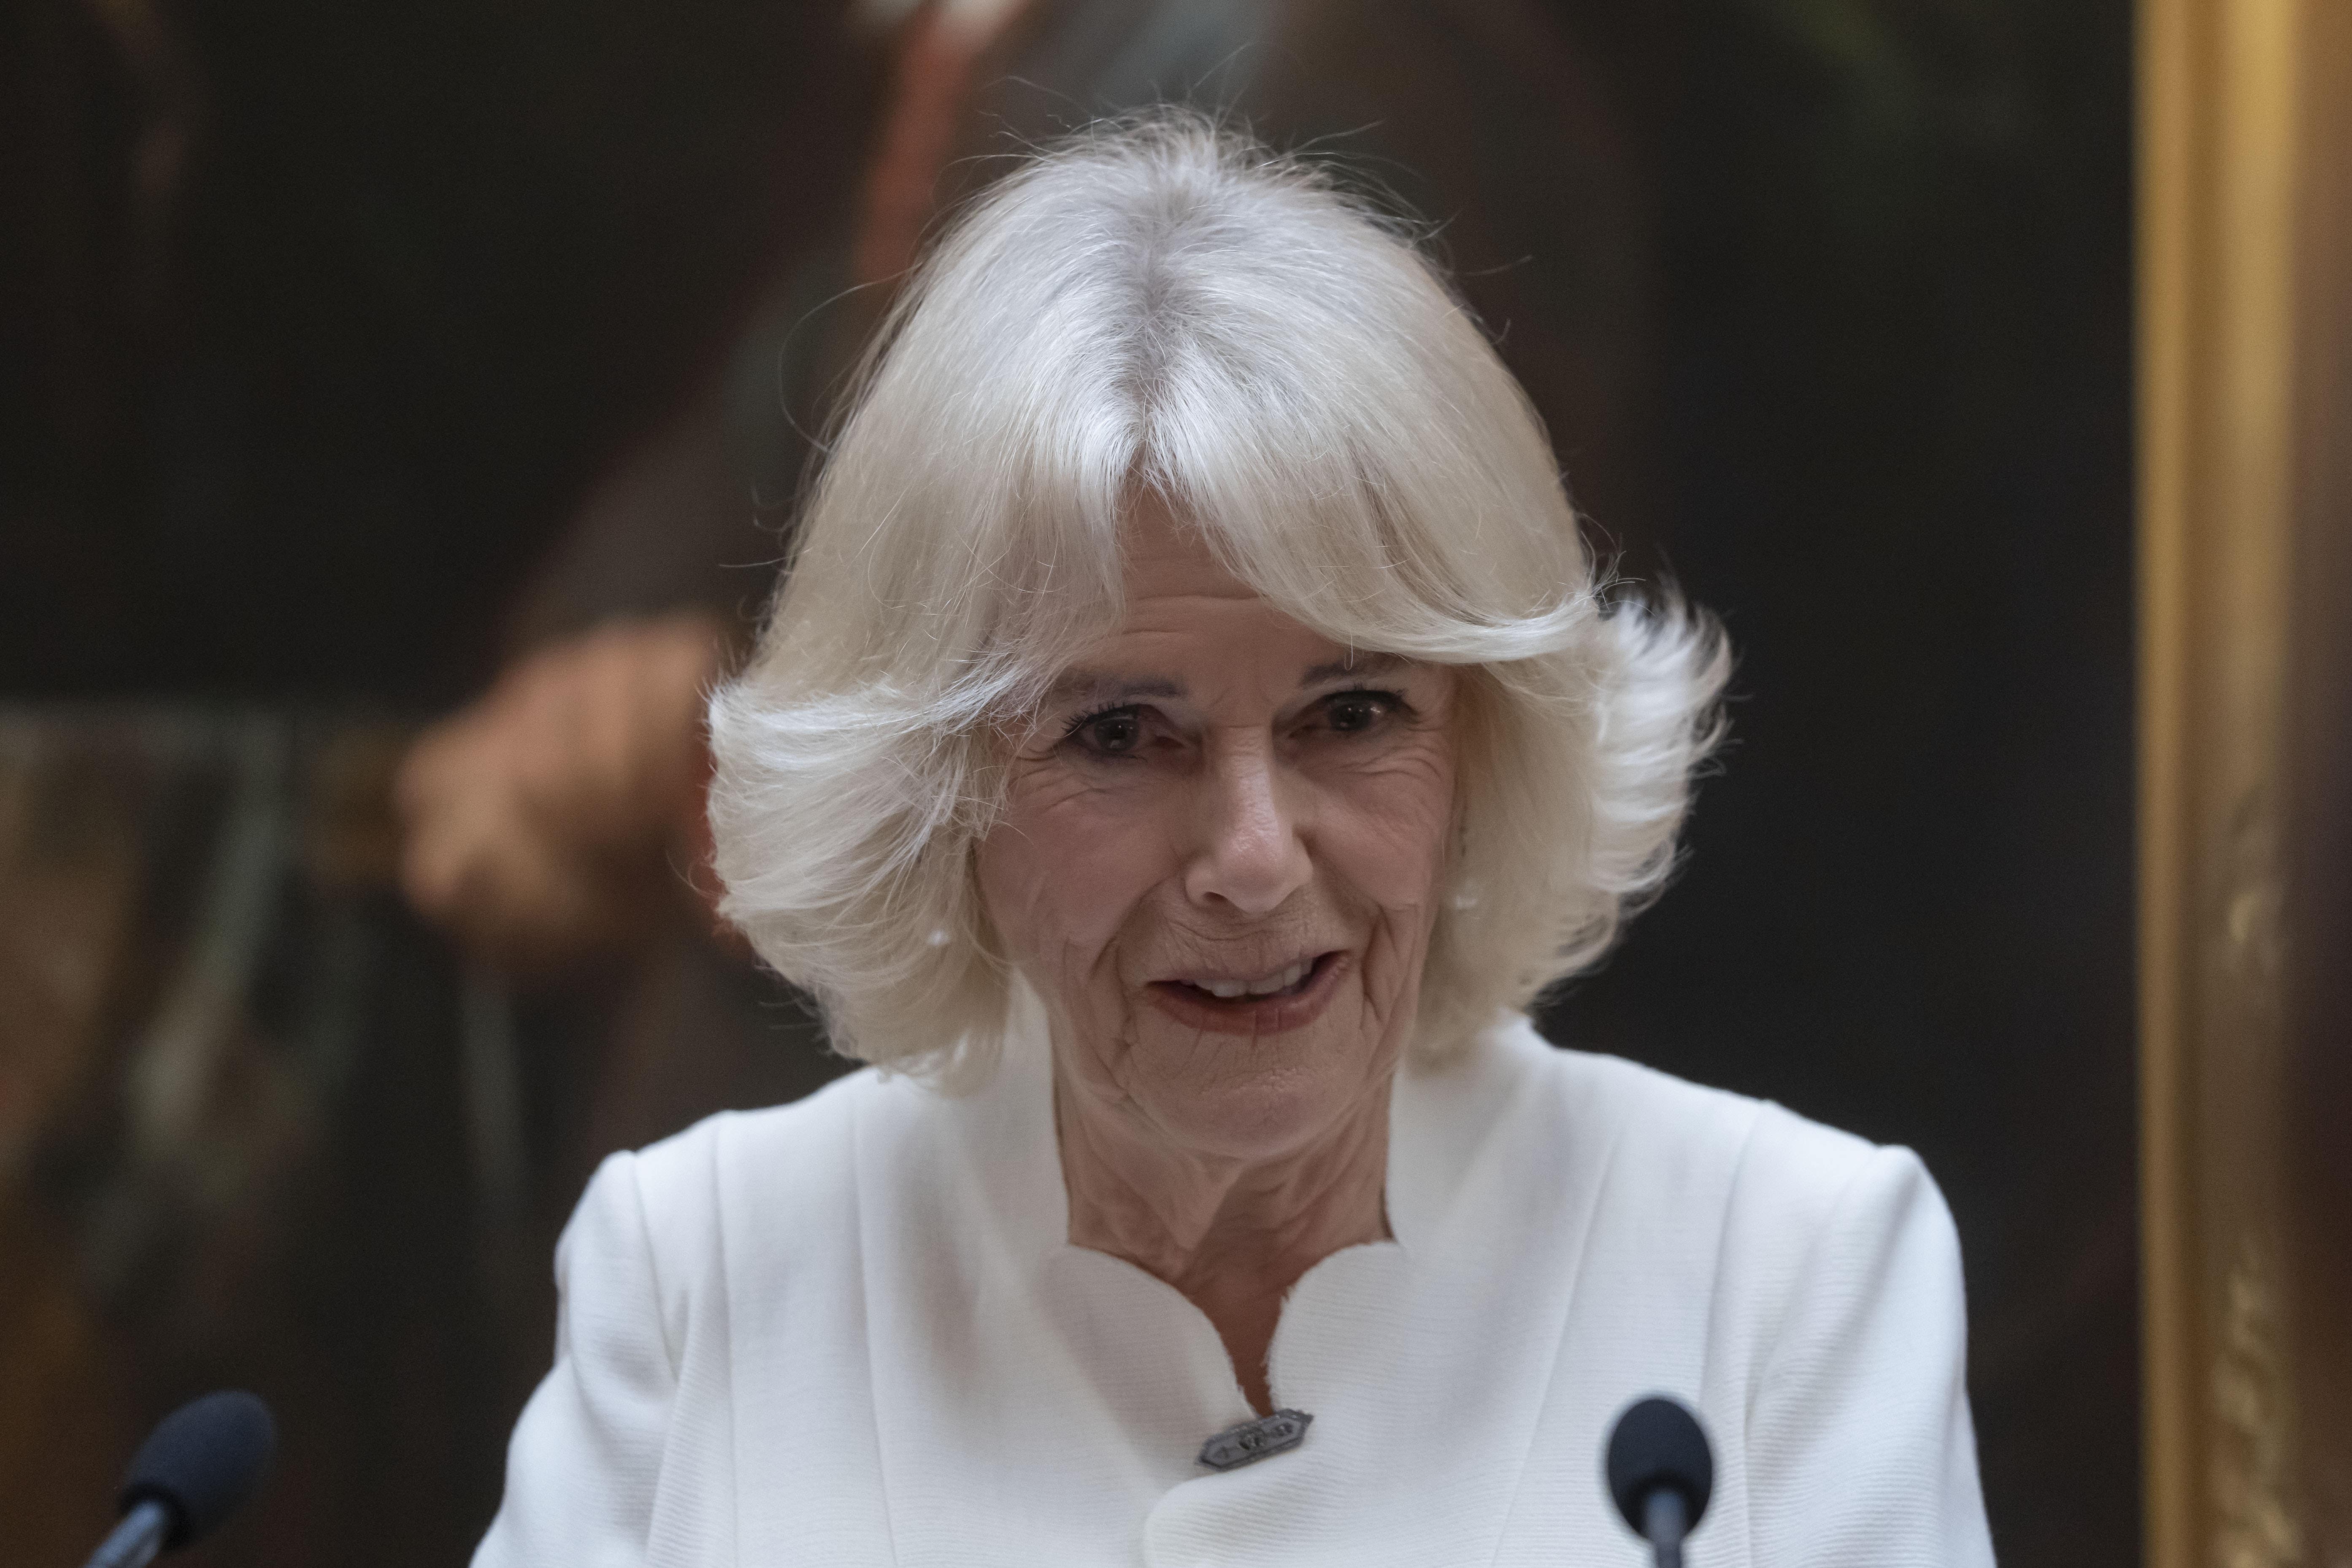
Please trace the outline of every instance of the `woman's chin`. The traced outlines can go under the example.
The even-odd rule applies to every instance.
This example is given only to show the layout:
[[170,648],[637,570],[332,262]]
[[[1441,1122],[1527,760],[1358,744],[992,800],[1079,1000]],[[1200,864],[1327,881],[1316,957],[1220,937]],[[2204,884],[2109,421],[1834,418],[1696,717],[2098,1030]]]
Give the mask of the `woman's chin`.
[[1373,1046],[1352,1030],[1301,1029],[1254,1041],[1172,1029],[1145,1046],[1169,1069],[1129,1083],[1129,1091],[1162,1128],[1185,1145],[1203,1152],[1252,1161],[1278,1157],[1313,1142],[1364,1093]]

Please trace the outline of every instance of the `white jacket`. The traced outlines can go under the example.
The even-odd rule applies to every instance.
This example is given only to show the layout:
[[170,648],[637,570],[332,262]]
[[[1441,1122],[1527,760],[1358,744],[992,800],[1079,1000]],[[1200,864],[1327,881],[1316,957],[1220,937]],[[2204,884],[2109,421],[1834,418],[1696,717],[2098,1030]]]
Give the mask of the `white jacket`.
[[513,1434],[503,1503],[475,1568],[717,1564],[1009,1568],[1643,1564],[1647,1557],[1604,1496],[1599,1458],[1613,1415],[1640,1394],[1666,1391],[1699,1411],[1715,1446],[1716,1496],[1688,1550],[1693,1568],[1896,1568],[1990,1563],[1964,1384],[1965,1327],[1957,1237],[1938,1193],[1916,1157],[1615,1059],[1554,1049],[1514,1020],[1445,1068],[1401,1072],[1394,1093],[1387,1213],[1395,1240],[1342,1249],[1307,1274],[1287,1300],[1269,1359],[1275,1402],[1315,1417],[1299,1448],[1224,1473],[1196,1462],[1204,1438],[1252,1416],[1210,1321],[1172,1289],[1118,1259],[1069,1246],[1043,1039],[1016,1040],[991,1087],[961,1100],[866,1070],[791,1107],[719,1117],[597,1172],[557,1251],[562,1302],[555,1363]]

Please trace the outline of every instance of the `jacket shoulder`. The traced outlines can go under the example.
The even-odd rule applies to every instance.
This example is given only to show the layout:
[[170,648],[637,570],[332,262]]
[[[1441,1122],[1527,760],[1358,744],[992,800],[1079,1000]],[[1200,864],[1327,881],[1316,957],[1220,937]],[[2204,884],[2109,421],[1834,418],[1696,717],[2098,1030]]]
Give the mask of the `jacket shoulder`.
[[855,1181],[854,1135],[862,1103],[893,1087],[868,1068],[843,1078],[799,1100],[761,1110],[720,1111],[641,1150],[609,1156],[591,1190],[625,1173],[641,1215],[655,1293],[671,1345],[685,1343],[698,1294],[720,1284],[729,1261],[730,1213],[758,1212],[763,1218],[756,1231],[773,1245],[791,1252],[795,1216],[847,1210]]
[[[1694,1287],[1701,1278],[1742,1280],[1759,1310],[1824,1266],[1847,1254],[1865,1255],[1900,1231],[1943,1237],[1937,1244],[1958,1248],[1941,1195],[1916,1154],[1817,1122],[1773,1102],[1704,1086],[1615,1057],[1556,1047],[1524,1024],[1496,1043],[1517,1062],[1521,1097],[1542,1105],[1543,1138],[1563,1150],[1598,1151],[1583,1167],[1613,1228],[1651,1238],[1646,1255],[1661,1264],[1669,1251],[1678,1258],[1671,1271]],[[1578,1166],[1572,1154],[1559,1161],[1563,1171]]]
[[669,1211],[709,1191],[720,1170],[732,1170],[739,1163],[793,1158],[845,1138],[860,1102],[886,1088],[877,1070],[868,1068],[845,1076],[795,1101],[758,1110],[719,1111],[635,1152],[633,1157],[652,1222],[658,1233],[661,1219],[653,1210]]
[[1853,1184],[1875,1167],[1918,1164],[1908,1150],[1883,1147],[1859,1136],[1801,1116],[1778,1103],[1702,1085],[1616,1057],[1549,1046],[1528,1025],[1525,1036],[1547,1058],[1543,1070],[1560,1096],[1579,1104],[1581,1121],[1603,1123],[1614,1137],[1621,1161],[1651,1167],[1707,1166],[1722,1170],[1747,1200],[1766,1199],[1768,1207],[1811,1210],[1826,1216],[1845,1200]]
[[1910,1323],[1956,1327],[1963,1321],[1958,1237],[1942,1195],[1917,1154],[1816,1122],[1772,1102],[1698,1086],[1620,1058],[1557,1050],[1548,1070],[1614,1123],[1609,1191],[1647,1257],[1662,1262],[1676,1250],[1657,1238],[1676,1234],[1690,1248],[1674,1272],[1693,1290],[1704,1280],[1716,1303],[1711,1330],[1717,1352],[1734,1364],[1792,1373],[1811,1342],[1839,1343],[1887,1313]]

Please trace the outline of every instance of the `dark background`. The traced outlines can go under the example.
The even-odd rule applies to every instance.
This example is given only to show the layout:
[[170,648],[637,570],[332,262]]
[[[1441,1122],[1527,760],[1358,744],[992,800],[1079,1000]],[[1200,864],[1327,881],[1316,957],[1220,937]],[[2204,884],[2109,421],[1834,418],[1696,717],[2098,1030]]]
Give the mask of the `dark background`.
[[[286,1468],[206,1561],[451,1561],[495,1507],[503,1432],[546,1357],[546,1248],[592,1158],[724,1103],[788,1095],[832,1070],[788,994],[676,932],[629,978],[518,992],[471,971],[391,890],[374,794],[406,731],[474,694],[518,644],[518,611],[604,486],[823,297],[889,85],[886,51],[823,9],[764,0],[159,5],[9,0],[0,39],[0,1546],[25,1563],[78,1562],[122,1456],[154,1415],[215,1382],[261,1386],[288,1417]],[[1319,137],[1423,213],[1545,414],[1597,536],[1637,582],[1669,578],[1726,619],[1739,654],[1731,746],[1702,789],[1683,876],[1612,962],[1549,1010],[1554,1037],[1638,1058],[1921,1152],[1952,1203],[1967,1252],[1979,1448],[1998,1550],[2009,1563],[2136,1562],[2138,1500],[2130,925],[2129,5],[2124,0],[1678,0],[1641,7],[1550,2],[1288,6],[1240,101],[1278,140]],[[247,977],[220,1037],[221,1090],[177,1123],[141,1095],[140,1057],[221,963]],[[799,458],[790,433],[751,431],[729,451],[764,485],[718,595],[755,603]],[[982,133],[1034,128],[1042,66],[979,81]],[[761,1020],[699,1058],[609,1020],[692,1016]],[[282,797],[290,826],[267,865],[232,854],[245,806]]]

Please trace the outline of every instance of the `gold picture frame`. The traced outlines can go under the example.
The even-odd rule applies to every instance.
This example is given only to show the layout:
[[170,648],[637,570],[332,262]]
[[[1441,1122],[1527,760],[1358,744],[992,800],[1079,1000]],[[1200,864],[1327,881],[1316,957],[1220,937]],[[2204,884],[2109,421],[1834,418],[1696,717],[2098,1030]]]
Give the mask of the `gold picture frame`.
[[2344,1235],[2352,1149],[2351,1041],[2347,1041],[2352,887],[2352,4],[2345,0],[2142,0],[2138,15],[2138,254],[2140,974],[2147,1562],[2154,1568],[2246,1568],[2352,1563],[2351,1253]]

